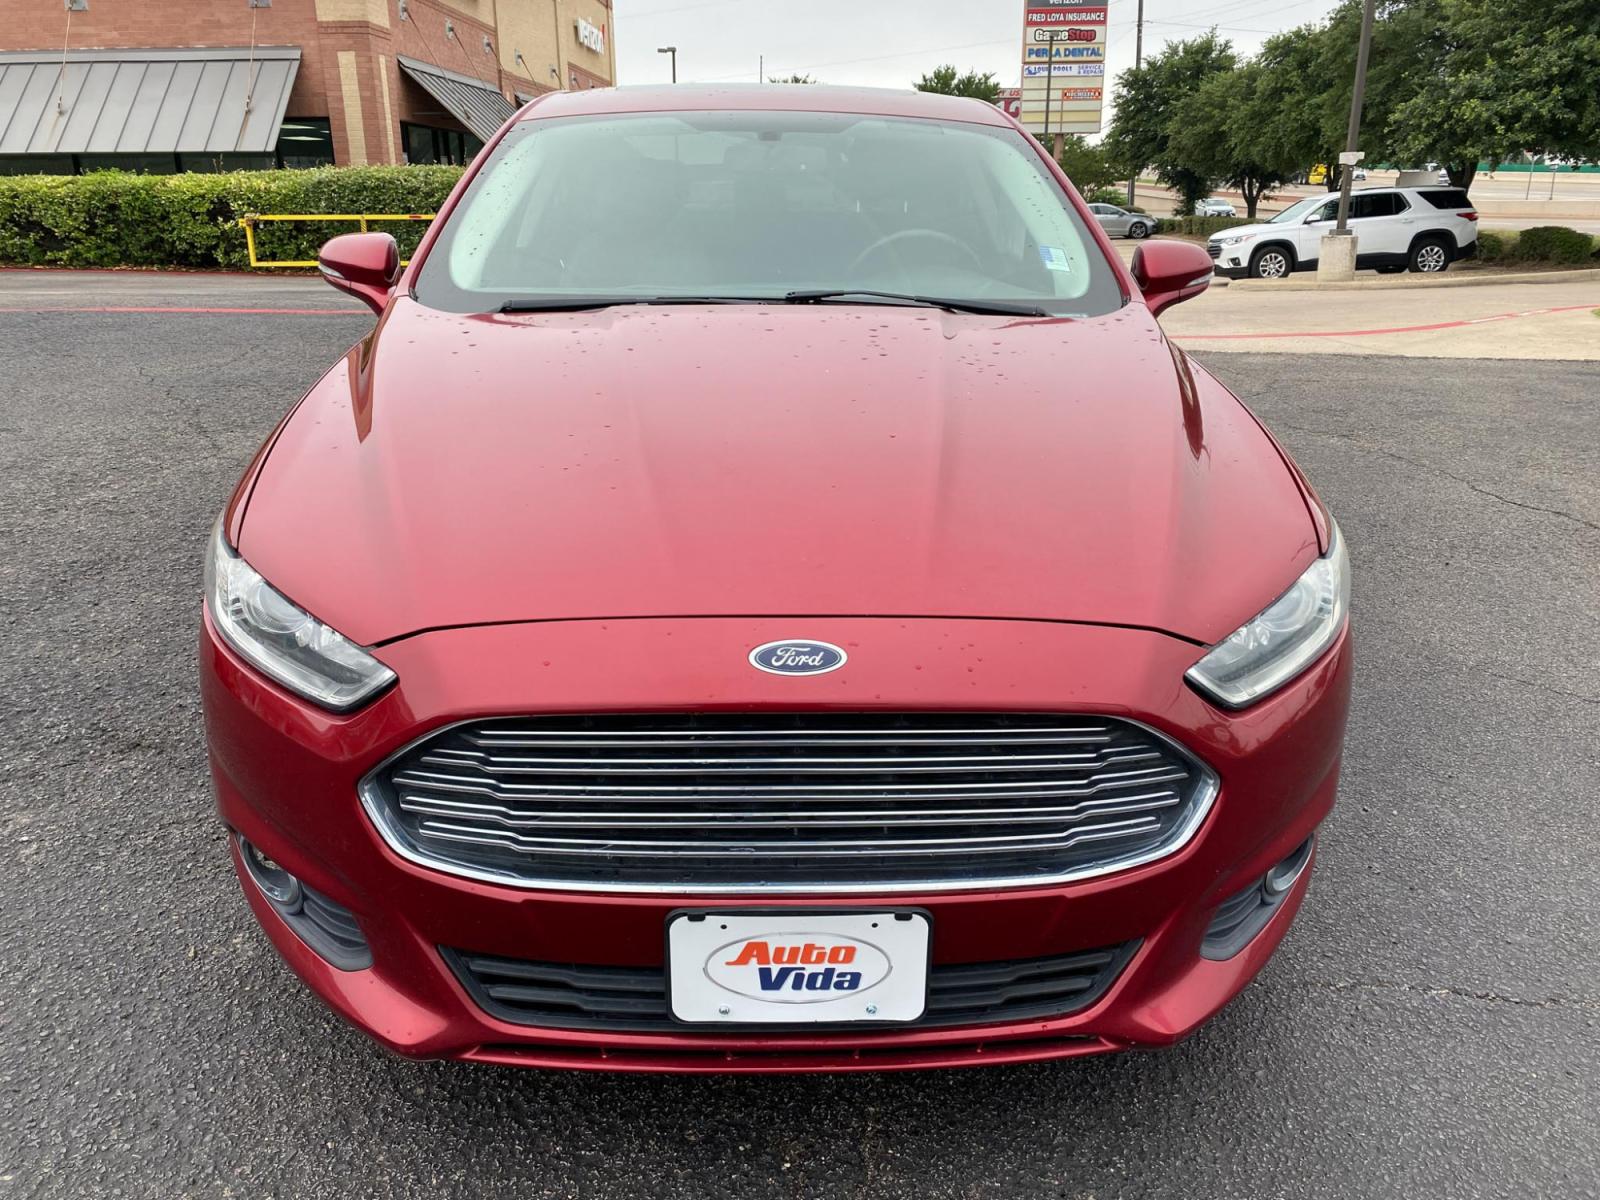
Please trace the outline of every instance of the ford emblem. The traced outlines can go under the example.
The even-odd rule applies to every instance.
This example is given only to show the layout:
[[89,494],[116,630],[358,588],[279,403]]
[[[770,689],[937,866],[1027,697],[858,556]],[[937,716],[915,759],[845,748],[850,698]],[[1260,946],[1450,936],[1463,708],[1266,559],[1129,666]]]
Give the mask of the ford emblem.
[[788,639],[766,643],[750,651],[749,662],[757,668],[770,673],[788,675],[815,675],[833,671],[844,665],[848,656],[843,649],[830,643],[800,639]]

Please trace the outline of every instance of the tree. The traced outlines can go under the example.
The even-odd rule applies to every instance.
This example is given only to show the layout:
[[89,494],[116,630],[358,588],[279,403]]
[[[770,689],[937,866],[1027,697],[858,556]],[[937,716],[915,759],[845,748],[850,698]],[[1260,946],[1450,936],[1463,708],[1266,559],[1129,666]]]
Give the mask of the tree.
[[1211,31],[1195,38],[1170,44],[1141,67],[1123,73],[1116,88],[1116,112],[1104,145],[1113,162],[1130,176],[1147,166],[1154,167],[1157,180],[1179,194],[1179,215],[1191,213],[1196,202],[1211,190],[1212,176],[1173,150],[1174,119],[1181,104],[1211,76],[1232,71],[1238,62],[1230,44]]
[[1434,68],[1395,109],[1391,127],[1397,143],[1415,159],[1428,157],[1447,165],[1453,184],[1469,186],[1480,158],[1496,164],[1525,149],[1571,158],[1600,159],[1600,17],[1594,0],[1546,0],[1530,5],[1493,5],[1484,0],[1415,0],[1411,7],[1427,7],[1436,28],[1433,43],[1444,51]]
[[[1346,114],[1337,112],[1336,102],[1331,102],[1328,80],[1323,77],[1329,35],[1326,25],[1307,25],[1269,37],[1253,62],[1261,70],[1254,89],[1254,114],[1259,155],[1279,166],[1290,179],[1309,171],[1314,164],[1334,164],[1344,143]],[[1327,187],[1337,188],[1337,172],[1329,172]]]
[[[1444,0],[1380,0],[1378,18],[1374,26],[1359,142],[1367,161],[1414,165],[1437,160],[1469,182],[1479,156],[1476,150],[1463,145],[1450,131],[1436,125],[1419,126],[1402,114],[1407,105],[1446,70],[1455,50],[1444,24]],[[1358,52],[1361,0],[1344,0],[1329,18],[1317,71],[1328,87],[1323,115],[1324,129],[1342,150]]]
[[993,73],[980,74],[971,70],[959,75],[954,64],[946,64],[923,76],[914,86],[919,91],[976,98],[992,104],[999,98],[1000,85]]
[[792,74],[785,77],[769,77],[766,82],[776,84],[813,84],[817,82],[813,77],[803,74]]
[[1169,130],[1169,153],[1198,174],[1221,181],[1241,190],[1248,218],[1255,219],[1259,201],[1274,188],[1283,185],[1297,169],[1294,159],[1279,157],[1274,141],[1264,129],[1271,97],[1264,89],[1268,72],[1255,62],[1206,77],[1197,88],[1179,102]]
[[1087,195],[1099,189],[1110,186],[1120,178],[1103,147],[1089,145],[1082,136],[1069,135],[1063,138],[1062,154],[1058,160],[1064,172],[1081,193]]

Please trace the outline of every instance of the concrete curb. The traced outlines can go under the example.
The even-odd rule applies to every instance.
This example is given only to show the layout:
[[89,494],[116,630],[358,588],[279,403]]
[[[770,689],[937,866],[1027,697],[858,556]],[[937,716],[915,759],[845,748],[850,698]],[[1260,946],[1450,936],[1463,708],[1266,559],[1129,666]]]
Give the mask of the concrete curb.
[[1572,270],[1556,270],[1539,272],[1499,273],[1483,272],[1447,273],[1431,278],[1410,273],[1400,276],[1376,276],[1344,282],[1318,283],[1313,279],[1262,280],[1248,279],[1231,281],[1231,287],[1247,291],[1271,291],[1275,292],[1308,291],[1429,290],[1442,288],[1528,284],[1600,283],[1600,269],[1581,268]]

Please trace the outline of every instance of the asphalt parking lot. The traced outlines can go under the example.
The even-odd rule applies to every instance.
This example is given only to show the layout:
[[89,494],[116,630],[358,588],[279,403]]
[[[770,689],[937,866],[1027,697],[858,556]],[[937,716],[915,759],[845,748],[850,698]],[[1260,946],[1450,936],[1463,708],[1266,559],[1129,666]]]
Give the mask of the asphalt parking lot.
[[0,295],[0,900],[6,950],[0,961],[0,1193],[27,1196],[741,1197],[1579,1197],[1600,1195],[1600,585],[1600,364],[1199,353],[1270,423],[1334,508],[1353,550],[1359,673],[1340,803],[1324,830],[1319,871],[1295,930],[1257,982],[1194,1039],[1169,1052],[954,1073],[738,1079],[614,1077],[406,1063],[385,1056],[314,1001],[277,961],[240,898],[210,806],[192,661],[202,550],[210,524],[250,454],[304,387],[368,326],[332,291],[218,280],[184,285],[198,306],[309,309],[275,314],[31,310],[172,304],[137,282],[94,296]]

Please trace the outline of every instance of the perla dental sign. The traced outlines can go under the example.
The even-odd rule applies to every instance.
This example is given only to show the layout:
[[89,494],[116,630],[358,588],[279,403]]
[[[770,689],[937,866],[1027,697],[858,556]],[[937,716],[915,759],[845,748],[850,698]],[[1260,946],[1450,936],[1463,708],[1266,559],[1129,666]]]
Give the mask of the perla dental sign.
[[598,54],[605,54],[605,37],[604,30],[582,18],[577,18],[575,22],[576,34],[577,39],[580,44]]
[[781,1003],[816,1003],[840,998],[843,994],[859,994],[884,981],[892,968],[886,953],[867,941],[836,934],[790,934],[742,938],[716,949],[705,959],[704,974],[717,986],[742,997]]

